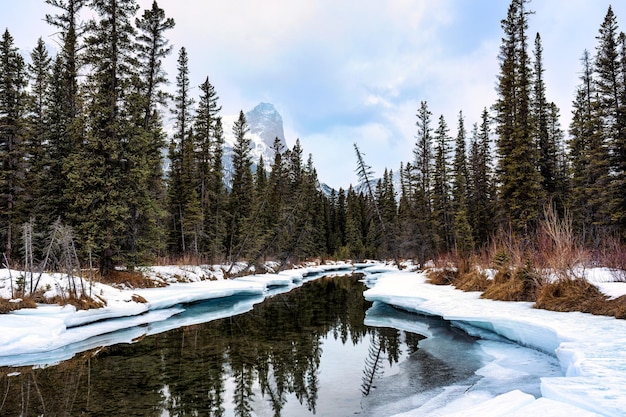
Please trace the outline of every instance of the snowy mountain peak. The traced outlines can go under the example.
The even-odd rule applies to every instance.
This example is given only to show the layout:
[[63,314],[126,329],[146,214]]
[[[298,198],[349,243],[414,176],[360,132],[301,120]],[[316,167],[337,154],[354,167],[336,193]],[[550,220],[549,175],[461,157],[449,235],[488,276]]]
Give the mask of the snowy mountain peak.
[[[287,149],[284,132],[282,118],[272,103],[261,103],[245,113],[245,115],[249,131],[247,135],[251,140],[251,155],[253,163],[253,170],[255,170],[261,156],[263,157],[264,165],[268,170],[274,159],[273,145],[275,137],[279,138],[283,147],[283,151]],[[236,139],[232,131],[233,126],[239,115],[224,115],[222,118],[223,123],[225,143],[224,152],[225,181],[228,186],[230,184],[232,172],[232,155]]]
[[283,126],[283,121],[281,116],[272,103],[262,103],[245,113],[246,118],[250,131],[251,135],[258,135],[262,142],[271,148],[273,145],[275,138],[279,138],[283,146],[286,148],[285,136]]

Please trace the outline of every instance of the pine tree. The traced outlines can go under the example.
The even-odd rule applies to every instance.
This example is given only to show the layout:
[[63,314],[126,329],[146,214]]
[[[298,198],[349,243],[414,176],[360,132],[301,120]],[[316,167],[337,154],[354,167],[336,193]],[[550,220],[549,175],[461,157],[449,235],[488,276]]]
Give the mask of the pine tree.
[[433,228],[432,207],[432,171],[433,167],[432,138],[433,129],[430,124],[432,114],[429,109],[426,101],[422,101],[416,115],[417,119],[416,123],[417,129],[416,142],[414,150],[414,163],[411,171],[407,176],[411,184],[410,197],[413,216],[413,220],[417,225],[419,240],[418,257],[420,264],[435,253],[435,236]]
[[480,126],[475,124],[472,130],[472,138],[468,168],[470,177],[468,184],[469,188],[468,207],[468,218],[473,234],[473,239],[476,244],[485,246],[495,230],[494,218],[495,214],[495,201],[496,195],[491,174],[490,141],[490,126],[488,110],[485,108],[482,113]]
[[127,225],[131,214],[129,209],[127,173],[134,156],[132,147],[127,146],[135,133],[126,99],[132,88],[131,82],[136,64],[133,53],[135,31],[131,21],[138,8],[133,0],[94,0],[92,6],[100,20],[91,22],[87,45],[86,60],[93,69],[88,78],[89,92],[87,114],[89,128],[85,139],[68,158],[68,181],[67,194],[70,199],[71,220],[87,250],[93,250],[99,257],[100,273],[105,275],[111,272],[115,264],[125,260],[125,240],[128,232]]
[[52,61],[42,39],[39,38],[37,45],[31,53],[31,62],[28,66],[31,85],[27,100],[27,134],[25,140],[25,151],[28,164],[25,181],[28,186],[27,192],[28,198],[25,209],[32,216],[36,217],[35,224],[49,225],[51,221],[48,215],[51,204],[45,197],[47,185],[45,172],[49,169],[50,164],[49,151],[49,100],[51,80],[51,65]]
[[543,196],[540,182],[541,178],[537,170],[537,150],[532,137],[532,132],[530,100],[531,76],[530,62],[527,51],[528,12],[525,7],[529,0],[513,0],[509,6],[507,18],[501,22],[504,36],[500,52],[500,73],[498,81],[498,99],[495,105],[496,117],[497,148],[499,156],[498,163],[499,202],[501,215],[506,226],[511,228],[512,232],[518,234],[529,234],[534,230],[540,213]]
[[249,131],[244,113],[240,111],[239,116],[233,127],[233,134],[236,140],[233,152],[233,175],[232,186],[228,204],[228,211],[230,216],[227,234],[227,251],[230,261],[234,263],[237,259],[237,253],[245,255],[245,244],[244,240],[247,233],[251,214],[252,214],[253,194],[253,182],[251,152],[251,140],[247,133]]
[[[558,172],[558,159],[557,155],[558,145],[555,141],[558,138],[550,134],[549,128],[550,116],[550,105],[546,98],[546,88],[544,79],[543,54],[543,50],[539,33],[536,34],[535,41],[535,46],[534,53],[535,57],[534,68],[533,90],[531,111],[534,125],[534,135],[539,152],[538,159],[538,169],[541,176],[541,185],[548,202],[555,200],[558,186],[557,184]],[[559,205],[562,207],[562,201]]]
[[570,135],[568,156],[571,169],[571,205],[574,222],[586,242],[597,236],[598,228],[604,228],[609,224],[610,214],[606,201],[609,178],[609,157],[602,130],[602,122],[594,79],[593,64],[588,51],[585,51],[581,59],[582,67],[581,83],[578,87],[576,97],[573,103],[573,115],[569,131]]
[[432,114],[428,108],[427,102],[422,101],[417,113],[417,120],[416,124],[418,128],[418,132],[416,137],[417,141],[413,152],[414,154],[417,184],[421,192],[424,194],[426,205],[430,213],[431,197],[431,176],[433,155],[432,154],[432,129],[430,125],[431,120],[430,117]]
[[217,103],[219,98],[213,85],[209,81],[208,77],[200,86],[201,95],[199,101],[194,123],[195,131],[198,172],[198,193],[201,203],[202,211],[206,216],[211,210],[211,198],[208,186],[210,181],[213,152],[213,144],[215,133],[215,126],[221,107]]
[[[186,253],[190,247],[187,240],[191,236],[198,237],[196,229],[198,218],[195,208],[199,208],[199,198],[197,191],[195,164],[195,149],[192,130],[192,107],[194,102],[190,95],[190,87],[188,63],[188,56],[186,50],[183,46],[179,52],[178,62],[177,87],[176,95],[174,99],[175,105],[173,112],[175,116],[175,131],[170,143],[169,156],[171,163],[168,187],[168,205],[170,220],[169,232],[170,236],[170,247],[174,253]],[[187,220],[187,209],[193,210],[188,214],[192,217]]]
[[13,243],[17,236],[17,229],[22,220],[17,209],[21,198],[22,180],[24,173],[23,139],[24,135],[25,89],[27,83],[25,62],[14,45],[13,38],[7,29],[0,40],[0,199],[0,231],[2,235],[2,247],[7,258],[11,260],[13,248]]
[[162,117],[159,107],[165,105],[168,94],[163,91],[163,86],[167,81],[162,66],[162,60],[171,53],[171,49],[164,33],[175,25],[172,19],[166,19],[164,11],[154,1],[151,9],[145,10],[141,18],[134,19],[138,32],[136,47],[136,69],[131,75],[130,92],[125,100],[133,125],[133,131],[130,135],[126,147],[128,162],[124,175],[127,186],[125,192],[129,210],[128,229],[126,233],[125,249],[128,253],[126,263],[129,268],[146,261],[158,254],[165,246],[162,223],[166,213],[162,208],[164,201],[162,162],[162,150],[165,144]]
[[435,161],[433,173],[433,201],[432,205],[433,209],[433,219],[436,236],[438,240],[438,249],[443,252],[450,252],[454,247],[454,232],[453,227],[454,215],[452,205],[450,189],[450,175],[448,165],[448,157],[451,151],[449,141],[450,143],[449,131],[447,124],[443,116],[440,116],[438,126],[434,133],[435,137]]
[[168,95],[159,87],[167,83],[166,75],[162,67],[162,60],[171,54],[172,48],[165,36],[165,32],[174,28],[175,24],[174,19],[165,17],[165,11],[154,0],[150,9],[145,10],[141,18],[136,19],[136,26],[139,33],[137,37],[137,53],[140,64],[139,77],[142,81],[141,92],[143,99],[143,128],[149,131],[151,120],[155,114],[155,105],[165,105]]
[[47,226],[57,219],[67,222],[71,216],[70,204],[74,198],[73,193],[68,190],[71,165],[70,155],[77,151],[78,146],[82,144],[86,134],[84,100],[79,79],[79,74],[83,66],[84,60],[86,26],[80,19],[83,9],[87,6],[88,0],[46,0],[46,3],[56,8],[60,14],[46,14],[45,21],[58,31],[60,50],[52,65],[53,81],[51,85],[48,122],[49,126],[48,139],[48,148],[50,156],[49,169],[44,172],[45,177],[42,181],[47,185],[43,200],[49,203],[47,210],[49,220],[44,220]]
[[224,253],[224,244],[226,232],[226,218],[227,192],[224,184],[223,161],[222,163],[224,139],[221,117],[217,117],[215,121],[214,133],[212,147],[212,164],[209,179],[207,184],[209,205],[209,211],[205,213],[205,233],[207,241],[208,253],[211,260],[215,262],[220,255]]
[[467,165],[466,138],[466,133],[463,114],[459,111],[459,115],[455,145],[453,165],[452,186],[452,193],[454,217],[454,233],[456,249],[462,253],[469,253],[473,248],[473,239],[471,226],[469,222],[469,213],[467,201],[468,199],[468,191],[469,171]]
[[[57,80],[65,94],[65,108],[70,126],[74,122],[80,111],[80,104],[78,75],[81,67],[81,57],[79,53],[82,48],[81,39],[85,33],[85,27],[79,19],[81,14],[81,10],[88,4],[89,0],[45,0],[46,3],[61,10],[61,14],[55,15],[46,14],[46,19],[47,23],[59,29],[61,49],[60,57],[62,65],[62,70],[58,73],[61,77]],[[78,134],[79,126],[73,126],[73,133]],[[102,5],[93,4],[96,9]]]
[[[595,67],[595,82],[597,98],[597,105],[596,109],[602,122],[602,129],[601,134],[603,143],[595,146],[599,152],[599,147],[606,147],[609,158],[609,175],[601,179],[603,189],[596,189],[601,193],[593,198],[598,206],[604,206],[601,212],[605,215],[600,219],[601,224],[606,231],[611,231],[618,217],[621,217],[620,201],[624,196],[619,194],[617,185],[621,174],[617,165],[619,150],[619,145],[626,132],[623,117],[623,108],[621,92],[622,86],[620,78],[621,63],[620,63],[617,19],[610,6],[597,36],[598,44],[596,48]],[[600,161],[596,161],[596,165],[600,165]],[[600,154],[593,157],[595,160]]]

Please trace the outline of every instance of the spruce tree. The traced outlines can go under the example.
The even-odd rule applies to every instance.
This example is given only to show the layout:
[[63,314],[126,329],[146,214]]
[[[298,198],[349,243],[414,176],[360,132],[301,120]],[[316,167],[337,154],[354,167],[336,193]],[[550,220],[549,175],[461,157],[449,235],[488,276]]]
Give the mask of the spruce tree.
[[[60,57],[63,69],[59,72],[60,78],[56,80],[63,88],[65,99],[65,110],[69,119],[69,125],[74,128],[69,130],[75,135],[80,135],[80,127],[73,124],[80,111],[79,83],[78,79],[82,58],[80,54],[82,47],[81,41],[85,33],[86,27],[80,20],[81,11],[88,4],[90,0],[45,0],[46,3],[60,10],[60,14],[54,15],[46,14],[46,22],[59,30],[61,48]],[[94,2],[93,8],[98,8],[102,6]],[[78,136],[74,137],[78,141]]]
[[134,158],[131,142],[135,132],[126,98],[132,87],[131,82],[136,64],[134,57],[134,40],[135,30],[131,22],[138,8],[134,0],[93,0],[92,6],[99,19],[91,22],[87,45],[86,60],[93,70],[87,78],[89,92],[87,112],[89,127],[86,138],[68,157],[68,186],[66,190],[70,203],[71,220],[79,234],[86,250],[92,250],[99,258],[100,273],[106,275],[112,271],[115,264],[126,261],[126,241],[130,216],[127,173]]
[[[598,206],[602,206],[602,215],[598,222],[604,231],[612,232],[617,219],[622,216],[620,200],[624,197],[619,192],[619,183],[621,175],[618,165],[619,145],[626,132],[626,126],[624,125],[622,95],[621,65],[619,53],[619,31],[616,17],[611,7],[609,7],[597,37],[598,42],[594,63],[597,104],[596,110],[602,122],[602,144],[598,143],[595,147],[606,147],[609,159],[608,176],[601,179],[603,188],[598,190],[601,193],[593,198]],[[593,156],[596,160],[601,155]],[[601,149],[596,149],[597,153]],[[598,160],[596,164],[601,164]]]
[[229,259],[233,263],[237,261],[237,253],[245,255],[245,237],[247,233],[252,212],[253,196],[253,182],[251,152],[251,140],[247,133],[249,131],[244,113],[240,111],[239,116],[233,127],[233,134],[236,140],[233,152],[233,176],[231,192],[229,196],[228,211],[230,216],[227,233],[227,251],[229,255]]
[[432,206],[432,181],[433,159],[432,144],[433,140],[431,122],[431,114],[426,101],[422,101],[416,115],[417,119],[416,123],[417,129],[416,142],[414,150],[414,162],[411,173],[407,176],[412,185],[410,193],[411,203],[414,220],[417,224],[419,239],[418,259],[420,263],[426,262],[426,258],[434,255],[435,249],[435,234],[433,229]]
[[482,112],[480,125],[475,124],[472,130],[472,137],[468,169],[470,177],[468,184],[469,188],[468,207],[468,218],[473,234],[473,239],[476,244],[483,246],[487,243],[495,229],[495,205],[496,195],[491,174],[490,127],[489,114],[486,108]]
[[164,10],[160,8],[155,0],[150,9],[145,10],[141,18],[137,18],[135,22],[138,30],[137,43],[137,53],[140,66],[138,75],[142,82],[141,93],[143,100],[142,112],[144,129],[149,130],[151,125],[151,120],[154,116],[156,105],[166,105],[167,93],[160,87],[168,82],[161,61],[171,54],[172,48],[165,36],[165,32],[174,28],[176,22],[171,18],[166,18]]
[[25,124],[24,116],[25,110],[25,89],[27,84],[26,67],[23,59],[14,45],[13,38],[7,28],[0,39],[0,199],[0,232],[2,236],[1,244],[6,257],[11,260],[13,249],[13,244],[17,237],[18,226],[23,219],[17,209],[22,197],[21,189],[23,188],[22,180],[25,168],[24,164],[23,143]]
[[198,193],[201,203],[202,212],[206,215],[211,211],[211,194],[208,187],[210,182],[213,153],[213,145],[215,133],[215,126],[221,107],[217,103],[219,98],[213,85],[209,81],[208,76],[205,81],[199,87],[201,92],[194,122],[197,158],[198,181]]
[[46,172],[50,167],[49,148],[49,115],[51,75],[51,66],[52,60],[44,44],[43,39],[39,38],[37,45],[31,53],[31,63],[27,66],[30,80],[30,91],[27,98],[27,132],[25,140],[25,151],[28,164],[25,181],[28,186],[27,192],[28,198],[25,209],[36,218],[35,223],[46,227],[53,222],[48,218],[52,203],[46,198],[46,189],[48,185],[46,181]]
[[[543,55],[543,50],[539,33],[537,33],[535,40],[534,57],[535,55],[534,70],[532,104],[531,109],[533,121],[533,134],[539,151],[538,160],[538,170],[541,175],[541,185],[546,198],[546,202],[552,201],[557,204],[555,200],[558,186],[557,184],[558,176],[558,143],[555,141],[559,138],[549,132],[550,113],[551,107],[546,98],[546,88],[544,78]],[[562,202],[558,202],[558,206],[562,207]]]
[[587,243],[599,236],[598,232],[607,228],[610,222],[610,212],[607,202],[607,189],[609,185],[609,156],[602,126],[602,120],[594,76],[593,65],[589,52],[585,50],[581,60],[582,64],[581,83],[578,87],[576,97],[573,103],[573,115],[569,130],[570,138],[568,143],[569,151],[568,155],[571,173],[571,203],[573,218],[575,224]]
[[435,160],[433,172],[433,190],[432,194],[433,200],[432,204],[434,229],[436,235],[438,250],[442,252],[450,252],[454,247],[454,225],[453,227],[454,215],[452,205],[450,187],[450,174],[448,164],[448,157],[451,151],[450,146],[449,128],[443,116],[440,116],[437,128],[434,133],[435,147]]
[[[176,82],[177,89],[174,101],[175,106],[172,111],[175,117],[175,131],[170,143],[169,156],[171,164],[168,185],[168,198],[170,247],[173,252],[179,254],[187,252],[190,247],[188,240],[189,236],[197,237],[196,223],[199,214],[194,211],[201,206],[194,200],[198,200],[195,164],[195,149],[192,131],[192,108],[194,101],[190,95],[190,87],[187,51],[183,46],[179,52]],[[191,218],[187,218],[187,209],[193,210],[189,214]]]
[[459,111],[459,115],[454,153],[452,179],[452,194],[453,204],[455,248],[462,253],[469,253],[473,248],[473,241],[472,230],[469,222],[468,198],[468,190],[469,172],[467,164],[466,139],[466,133],[463,114]]
[[48,123],[49,127],[48,138],[50,161],[49,169],[44,172],[46,187],[44,201],[49,202],[47,226],[58,219],[66,223],[72,215],[70,205],[74,197],[72,192],[68,190],[71,165],[70,155],[77,151],[78,146],[82,144],[86,134],[85,99],[81,91],[79,74],[84,64],[85,47],[84,42],[87,26],[80,18],[89,0],[45,0],[57,10],[59,14],[46,14],[45,21],[58,31],[60,50],[52,64],[53,80],[51,85]]
[[541,178],[537,168],[537,149],[532,137],[531,100],[531,72],[527,46],[528,12],[525,7],[529,0],[513,0],[509,7],[506,19],[501,22],[504,36],[500,51],[500,73],[497,87],[498,99],[495,105],[498,160],[498,173],[500,214],[506,228],[510,228],[513,233],[526,235],[534,231],[541,208],[543,194],[540,182]]
[[208,191],[209,209],[204,215],[205,224],[205,228],[204,232],[207,240],[207,248],[210,259],[214,262],[224,253],[224,245],[226,232],[227,204],[227,194],[224,182],[223,161],[222,163],[223,153],[224,137],[221,117],[217,117],[215,121],[214,133],[212,145],[212,154],[210,174],[207,186]]

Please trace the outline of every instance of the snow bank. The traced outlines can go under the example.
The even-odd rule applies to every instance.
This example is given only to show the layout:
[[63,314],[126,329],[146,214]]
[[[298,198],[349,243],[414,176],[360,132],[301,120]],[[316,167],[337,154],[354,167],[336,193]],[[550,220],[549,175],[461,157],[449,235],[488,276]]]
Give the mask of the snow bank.
[[[146,268],[143,272],[160,282],[171,282],[167,287],[139,289],[120,289],[98,283],[91,285],[91,293],[106,301],[106,306],[97,309],[79,310],[70,305],[40,305],[35,309],[24,309],[0,315],[0,366],[44,365],[58,362],[71,358],[75,353],[117,343],[130,343],[137,338],[183,326],[230,316],[248,311],[257,303],[262,302],[266,297],[289,291],[302,283],[304,277],[313,277],[338,271],[348,271],[352,269],[350,263],[309,267],[283,271],[277,274],[252,275],[230,280],[223,279],[223,268],[204,266],[170,266]],[[43,274],[40,286],[48,291],[50,297],[61,293],[63,285],[67,285],[67,278],[60,274]],[[9,270],[0,270],[0,296],[10,298]],[[227,301],[198,306],[193,303],[208,300],[227,299]],[[10,271],[13,281],[20,275],[20,271]],[[242,296],[240,300],[232,300],[232,296]],[[146,303],[134,301],[141,298],[145,299]],[[88,287],[89,283],[83,282],[84,287]]]
[[[542,417],[561,416],[566,403],[583,410],[568,415],[626,416],[626,321],[580,313],[562,313],[533,309],[531,303],[514,303],[480,299],[479,293],[459,291],[450,286],[437,286],[425,283],[425,274],[394,272],[379,277],[374,288],[367,290],[364,295],[369,301],[379,301],[408,310],[442,317],[453,322],[471,334],[484,338],[503,337],[522,345],[555,355],[560,363],[565,377],[542,378],[541,388],[542,396],[550,401],[543,400],[533,409],[542,409]],[[480,414],[468,414],[464,411],[463,415],[537,415],[533,413],[523,414],[523,406],[519,405],[515,414]],[[511,395],[518,399],[518,393]]]

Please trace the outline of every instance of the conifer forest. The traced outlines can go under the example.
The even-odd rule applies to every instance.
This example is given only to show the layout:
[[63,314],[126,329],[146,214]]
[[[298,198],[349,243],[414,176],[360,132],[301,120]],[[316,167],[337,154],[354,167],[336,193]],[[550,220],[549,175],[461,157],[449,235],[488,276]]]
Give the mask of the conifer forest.
[[[272,161],[252,161],[248,123],[242,110],[231,130],[236,140],[231,165],[226,169],[223,159],[224,137],[219,90],[205,73],[202,85],[191,85],[187,49],[174,49],[167,38],[177,24],[154,0],[150,9],[140,10],[135,0],[45,0],[57,13],[42,16],[55,32],[58,51],[50,52],[41,38],[26,57],[17,49],[9,26],[0,37],[0,248],[6,264],[44,258],[52,235],[62,230],[82,264],[93,262],[103,276],[119,267],[134,268],[152,263],[182,260],[219,264],[242,261],[253,267],[271,259],[283,264],[309,259],[414,259],[419,263],[449,255],[468,257],[480,253],[498,240],[514,239],[532,250],[541,250],[540,231],[553,216],[570,226],[580,245],[598,255],[623,244],[626,237],[626,39],[610,6],[597,32],[595,51],[581,51],[578,88],[573,93],[571,125],[562,127],[560,110],[550,99],[550,88],[545,82],[541,34],[529,33],[528,22],[533,17],[528,0],[512,0],[501,25],[502,39],[498,57],[497,100],[484,108],[480,120],[468,121],[460,108],[457,120],[447,121],[423,100],[415,112],[415,119],[406,121],[415,131],[412,158],[380,173],[373,173],[356,140],[355,153],[344,157],[353,164],[360,183],[346,190],[323,187],[318,180],[313,157],[305,154],[299,140],[290,149],[275,140]],[[176,58],[177,74],[165,74],[163,61]]]

